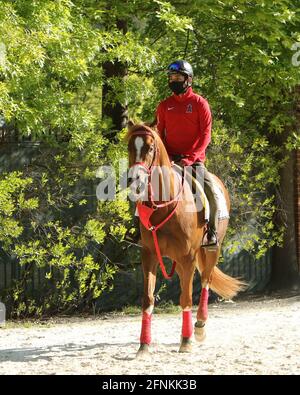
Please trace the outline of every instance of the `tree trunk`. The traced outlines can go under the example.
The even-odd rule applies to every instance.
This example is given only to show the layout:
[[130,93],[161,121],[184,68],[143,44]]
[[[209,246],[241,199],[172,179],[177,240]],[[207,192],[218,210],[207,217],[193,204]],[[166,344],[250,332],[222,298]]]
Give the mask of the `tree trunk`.
[[[296,196],[298,180],[296,176],[296,152],[291,152],[289,160],[281,172],[281,200],[280,209],[284,211],[284,213],[279,220],[277,220],[278,225],[285,225],[286,229],[282,247],[274,247],[273,251],[272,262],[271,290],[288,289],[300,289],[300,279],[297,255],[296,238],[297,234],[296,229],[299,225],[297,216],[296,203]],[[297,164],[299,167],[299,163],[297,160]]]
[[[116,139],[117,132],[123,128],[127,126],[128,120],[127,106],[119,102],[116,98],[113,91],[107,82],[114,77],[123,79],[127,74],[127,67],[125,64],[118,61],[113,62],[106,62],[103,64],[104,76],[104,81],[102,94],[103,98],[102,115],[112,118],[113,128],[112,132],[109,136],[113,139]],[[127,25],[126,21],[122,20],[117,20],[117,28],[122,31],[124,35],[127,31]]]
[[[296,150],[286,153],[291,156],[280,174],[281,178],[280,192],[282,202],[278,204],[278,207],[283,210],[284,214],[277,222],[280,226],[285,223],[286,230],[282,247],[275,247],[273,251],[271,285],[271,289],[275,290],[287,288],[292,289],[300,289],[300,150]],[[295,128],[300,131],[300,85],[295,90],[295,101],[296,103],[294,111],[296,122]],[[281,141],[282,146],[285,141]]]
[[300,149],[298,149],[295,153],[295,175],[294,173],[295,181],[294,185],[295,189],[294,197],[295,199],[295,223],[296,245],[296,250],[298,269],[300,273]]

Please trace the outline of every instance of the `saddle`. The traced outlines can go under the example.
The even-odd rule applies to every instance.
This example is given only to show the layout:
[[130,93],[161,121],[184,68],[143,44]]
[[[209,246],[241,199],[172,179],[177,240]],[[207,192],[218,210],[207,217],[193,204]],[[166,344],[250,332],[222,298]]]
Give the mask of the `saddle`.
[[[204,209],[204,220],[206,224],[209,220],[210,216],[210,207],[209,202],[203,188],[201,184],[194,176],[191,172],[184,171],[184,167],[174,162],[173,166],[174,170],[182,177],[184,176],[186,180],[191,187],[194,195],[194,200],[197,208],[199,221],[203,223],[203,216],[200,215],[203,209]],[[229,214],[226,202],[225,197],[222,190],[219,185],[215,181],[214,185],[215,193],[217,196],[218,216],[219,220],[229,218]]]
[[201,214],[201,213],[204,208],[204,223],[208,222],[210,213],[209,202],[206,195],[205,194],[204,189],[197,179],[195,178],[191,172],[185,171],[184,172],[184,167],[179,165],[179,164],[174,163],[173,166],[174,169],[181,177],[185,177],[185,181],[191,186],[193,194],[194,194],[194,201],[196,205],[198,213],[199,221],[203,223],[203,218]]

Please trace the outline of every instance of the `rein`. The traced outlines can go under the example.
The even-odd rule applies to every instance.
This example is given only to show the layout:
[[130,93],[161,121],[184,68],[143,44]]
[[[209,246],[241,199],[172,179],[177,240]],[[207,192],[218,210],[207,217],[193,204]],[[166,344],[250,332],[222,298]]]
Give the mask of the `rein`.
[[[184,180],[183,178],[180,190],[176,197],[169,201],[164,203],[159,204],[155,204],[153,197],[154,196],[153,189],[151,183],[151,175],[153,166],[155,161],[159,155],[159,150],[157,146],[156,140],[153,134],[149,131],[137,131],[133,132],[131,136],[136,136],[147,135],[151,136],[154,140],[155,144],[155,153],[152,160],[150,167],[147,166],[145,162],[135,162],[131,167],[138,165],[142,166],[147,171],[148,175],[148,187],[150,191],[150,200],[151,206],[149,207],[143,202],[138,202],[137,207],[139,215],[140,220],[146,229],[152,232],[153,239],[157,256],[163,276],[167,279],[170,280],[174,273],[176,265],[176,261],[173,262],[170,274],[167,274],[163,261],[159,246],[156,232],[166,223],[170,220],[173,215],[174,215],[178,205],[179,198],[182,192],[184,184]],[[175,206],[165,219],[157,225],[153,225],[150,219],[154,211],[160,208],[168,206],[173,203],[175,203]]]

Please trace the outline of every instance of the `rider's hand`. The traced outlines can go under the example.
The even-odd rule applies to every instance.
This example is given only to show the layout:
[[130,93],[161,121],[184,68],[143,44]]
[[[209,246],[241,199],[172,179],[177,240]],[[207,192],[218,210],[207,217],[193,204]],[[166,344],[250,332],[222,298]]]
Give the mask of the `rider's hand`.
[[187,166],[191,164],[192,164],[190,160],[187,158],[182,158],[180,161],[180,165],[183,166]]

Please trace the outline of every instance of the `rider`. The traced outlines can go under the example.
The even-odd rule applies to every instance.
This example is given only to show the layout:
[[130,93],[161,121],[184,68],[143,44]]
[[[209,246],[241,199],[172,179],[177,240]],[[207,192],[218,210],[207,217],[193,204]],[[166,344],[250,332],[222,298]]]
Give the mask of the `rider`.
[[205,157],[205,151],[211,139],[211,132],[212,118],[210,108],[208,102],[201,96],[193,92],[192,88],[193,72],[192,66],[186,60],[177,60],[169,65],[167,69],[168,77],[168,84],[173,94],[158,105],[156,113],[157,121],[157,128],[166,147],[168,153],[171,159],[183,166],[193,166],[193,168],[200,166],[203,174],[204,172],[204,189],[210,204],[210,218],[207,231],[207,238],[201,247],[211,247],[218,246],[217,228],[218,222],[217,195],[215,195],[212,177],[204,165]]

